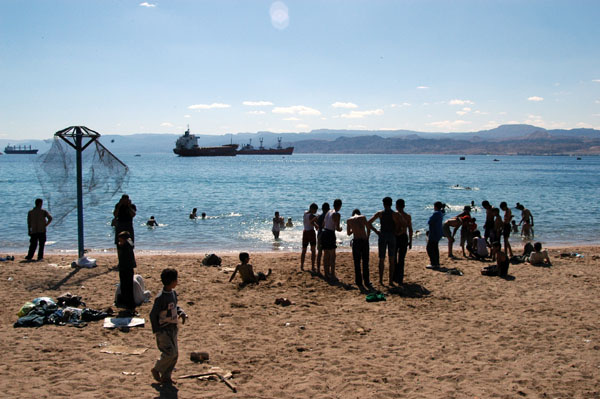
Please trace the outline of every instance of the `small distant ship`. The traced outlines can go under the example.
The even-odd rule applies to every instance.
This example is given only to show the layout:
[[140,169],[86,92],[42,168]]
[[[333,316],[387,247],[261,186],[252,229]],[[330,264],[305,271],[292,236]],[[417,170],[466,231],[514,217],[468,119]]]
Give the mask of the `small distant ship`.
[[214,147],[198,147],[198,138],[194,135],[190,133],[189,125],[188,128],[185,132],[185,134],[179,137],[176,142],[176,146],[173,150],[175,154],[185,157],[204,156],[235,156],[237,152],[238,144],[231,144]]
[[263,147],[263,139],[261,136],[260,141],[260,145],[258,149],[253,147],[251,144],[251,138],[249,144],[245,145],[238,151],[238,155],[292,155],[294,148],[293,146],[284,148],[281,145],[282,138],[280,136],[278,139],[278,144],[277,148],[270,148],[268,149]]
[[15,146],[7,145],[3,151],[7,154],[37,154],[38,150],[39,149],[33,149],[30,144],[29,146],[25,145],[21,146],[22,145]]

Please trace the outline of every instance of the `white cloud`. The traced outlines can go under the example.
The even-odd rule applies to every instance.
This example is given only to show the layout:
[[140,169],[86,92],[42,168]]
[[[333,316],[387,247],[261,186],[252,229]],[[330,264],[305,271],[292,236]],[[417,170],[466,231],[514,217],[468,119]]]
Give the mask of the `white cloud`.
[[431,87],[425,86],[417,86],[416,88],[420,90],[423,90],[428,89]]
[[341,115],[342,118],[348,118],[352,119],[359,118],[363,118],[367,116],[372,116],[374,115],[379,116],[384,114],[384,111],[381,109],[374,109],[376,110],[356,111],[351,111],[350,113],[344,114]]
[[600,117],[600,113],[596,114],[592,114],[592,116],[599,117]]
[[600,104],[600,99],[598,99],[596,100],[595,101],[596,104]]
[[185,117],[183,118],[191,118],[191,115],[187,114],[183,116]]
[[287,121],[300,121],[300,119],[296,117],[287,117],[289,118],[285,118],[282,120]]
[[270,12],[271,20],[273,27],[280,30],[284,30],[289,24],[289,17],[288,8],[283,2],[279,1],[275,1],[270,8]]
[[475,104],[473,102],[469,100],[453,99],[449,101],[450,106],[451,105],[471,105]]
[[153,8],[156,7],[156,4],[152,4],[147,2],[143,2],[138,5],[140,6],[149,8]]
[[537,96],[533,96],[528,98],[528,101],[539,102],[543,101],[545,99],[542,97]]
[[468,113],[467,111],[464,111],[460,110],[462,111],[457,111],[456,114],[460,116],[462,116]]
[[359,107],[355,104],[350,102],[336,102],[330,105],[335,108],[346,108],[348,109],[355,108]]
[[488,115],[488,112],[481,111],[479,110],[475,110],[474,113],[480,115]]
[[258,110],[256,111],[252,111],[246,112],[247,114],[252,115],[262,115],[266,113],[265,111]]
[[584,122],[580,122],[576,124],[576,127],[579,128],[593,128],[593,125],[592,125]]
[[232,107],[228,104],[217,103],[214,103],[210,104],[199,104],[191,105],[187,108],[192,110],[217,109],[229,108]]
[[309,127],[309,125],[303,124],[297,124],[295,127],[299,129],[308,129]]
[[272,102],[268,101],[245,101],[244,100],[243,105],[248,106],[272,106],[273,104]]
[[350,129],[362,130],[367,129],[367,126],[361,125],[348,125],[347,128]]
[[393,108],[406,107],[411,106],[411,104],[407,102],[404,102],[400,104],[391,104],[390,107]]
[[599,83],[600,83],[600,79],[593,79],[592,82]]
[[471,124],[471,122],[469,121],[459,120],[451,121],[445,120],[447,121],[442,121],[432,122],[428,124],[434,127],[443,129],[452,130],[459,128],[466,125]]
[[172,123],[168,122],[164,122],[160,124],[160,126],[165,127],[172,127],[173,125]]
[[282,114],[296,114],[305,116],[316,115],[321,115],[321,112],[315,109],[301,105],[295,105],[297,106],[283,107],[275,107],[272,111],[273,113]]

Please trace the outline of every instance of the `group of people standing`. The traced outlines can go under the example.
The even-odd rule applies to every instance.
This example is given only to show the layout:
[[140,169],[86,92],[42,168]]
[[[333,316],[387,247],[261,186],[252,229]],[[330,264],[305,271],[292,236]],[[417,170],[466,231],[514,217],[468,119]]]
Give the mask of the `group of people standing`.
[[[514,256],[509,240],[511,233],[518,232],[518,226],[523,225],[522,235],[533,236],[533,214],[519,202],[515,207],[521,211],[521,220],[517,225],[510,208],[504,200],[497,208],[492,206],[489,201],[485,200],[480,204],[485,211],[484,236],[477,228],[476,219],[471,216],[472,206],[466,206],[460,214],[443,221],[446,205],[439,201],[434,203],[434,212],[427,222],[429,227],[427,245],[427,252],[431,263],[426,267],[439,270],[440,266],[438,244],[442,237],[446,237],[448,241],[448,258],[455,258],[453,251],[453,245],[456,233],[460,228],[460,243],[463,254],[466,258],[465,244],[471,258],[484,259],[491,255],[491,259],[503,264],[502,268],[508,269],[508,257]],[[502,253],[502,242],[505,246]],[[499,253],[502,259],[497,259]],[[503,211],[503,216],[499,213]],[[491,253],[487,251],[491,248]]]
[[[370,233],[374,232],[378,237],[379,257],[379,284],[383,285],[385,270],[385,259],[387,253],[389,268],[388,277],[389,285],[402,284],[404,277],[404,260],[408,249],[412,247],[412,239],[413,233],[411,216],[405,212],[405,201],[399,198],[396,202],[396,211],[392,210],[393,200],[386,196],[383,200],[383,210],[379,211],[369,219],[362,215],[359,209],[354,209],[351,216],[346,223],[348,236],[353,236],[351,243],[355,272],[355,282],[361,291],[373,289],[370,279],[369,264],[369,241]],[[317,215],[318,207],[314,202],[303,215],[303,229],[301,263],[301,270],[303,270],[307,251],[310,245],[311,251],[311,272],[321,275],[321,259],[323,263],[323,276],[329,281],[338,282],[335,271],[336,251],[336,232],[342,232],[340,210],[342,206],[342,200],[335,199],[331,210],[329,203],[323,203],[321,215]],[[376,228],[373,223],[379,219],[380,229]]]
[[[506,202],[501,202],[498,208],[493,207],[486,199],[481,205],[486,213],[483,238],[477,227],[476,218],[472,217],[471,213],[476,204],[466,205],[461,213],[444,221],[446,205],[439,201],[433,203],[434,211],[428,221],[427,244],[426,249],[430,262],[427,268],[440,269],[439,241],[446,236],[448,243],[448,256],[454,259],[453,248],[456,234],[460,229],[460,244],[463,256],[481,259],[491,256],[494,261],[504,245],[504,251],[500,256],[503,263],[514,255],[509,240],[510,234],[523,225],[523,235],[533,236],[533,217],[530,211],[518,202],[516,208],[521,210],[521,221],[517,224],[511,211]],[[386,197],[382,200],[383,208],[368,219],[358,209],[354,209],[351,216],[346,222],[347,235],[352,237],[351,243],[355,272],[355,282],[359,289],[372,289],[369,270],[369,239],[372,231],[378,236],[378,269],[379,284],[384,286],[385,265],[386,257],[389,265],[388,280],[389,286],[402,285],[404,280],[405,260],[408,249],[412,248],[413,230],[411,215],[405,211],[405,200],[397,199],[394,211],[392,198]],[[311,271],[321,276],[321,259],[323,264],[323,277],[330,282],[338,282],[335,271],[336,249],[336,232],[342,232],[340,210],[342,203],[341,199],[335,199],[332,210],[328,202],[324,202],[318,215],[318,204],[312,203],[303,215],[303,229],[300,267],[303,271],[309,246],[311,251]],[[379,229],[373,224],[378,221]]]

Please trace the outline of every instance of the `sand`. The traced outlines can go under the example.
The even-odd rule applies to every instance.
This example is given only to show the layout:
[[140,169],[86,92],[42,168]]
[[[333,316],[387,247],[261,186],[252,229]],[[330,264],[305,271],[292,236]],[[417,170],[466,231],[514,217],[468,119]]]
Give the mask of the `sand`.
[[[102,321],[92,322],[83,328],[47,325],[39,328],[13,328],[18,309],[25,302],[39,296],[56,297],[67,291],[82,296],[90,308],[112,307],[117,280],[116,255],[97,255],[98,268],[74,270],[69,267],[72,256],[50,254],[44,262],[24,263],[17,261],[0,263],[1,327],[0,395],[6,397],[35,398],[117,398],[128,397],[151,398],[485,398],[600,398],[600,248],[596,247],[553,248],[550,252],[555,266],[548,268],[512,264],[509,273],[514,279],[480,276],[481,262],[466,259],[450,260],[442,254],[443,266],[462,269],[463,277],[424,269],[428,259],[424,252],[408,251],[405,294],[387,293],[387,302],[368,303],[357,289],[331,285],[307,272],[299,272],[299,253],[251,254],[255,271],[274,270],[268,282],[239,289],[237,282],[229,284],[230,268],[238,264],[236,255],[223,255],[223,268],[201,266],[201,255],[137,255],[138,269],[154,295],[161,287],[159,273],[165,266],[179,269],[179,300],[190,319],[179,331],[180,356],[174,376],[203,372],[214,366],[234,373],[235,394],[222,382],[180,378],[176,389],[155,384],[149,372],[158,354],[148,318],[151,302],[139,308],[140,316],[146,319],[147,326],[126,331],[103,329]],[[338,255],[337,272],[343,283],[354,283],[351,254],[346,252]],[[210,362],[200,365],[189,360],[192,351],[208,351]],[[371,253],[371,280],[377,281],[376,253]],[[295,303],[285,308],[274,303],[279,297],[287,297]],[[561,252],[576,252],[586,255],[582,258],[559,258]],[[107,347],[138,354],[104,353]]]

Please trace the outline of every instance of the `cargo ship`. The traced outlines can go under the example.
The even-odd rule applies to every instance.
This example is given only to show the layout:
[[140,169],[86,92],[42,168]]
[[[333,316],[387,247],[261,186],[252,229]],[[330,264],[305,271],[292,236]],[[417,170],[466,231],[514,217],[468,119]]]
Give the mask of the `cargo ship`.
[[15,146],[7,145],[3,151],[7,154],[37,154],[38,150],[39,149],[33,149],[30,144],[29,146],[25,145],[21,146],[22,145]]
[[235,156],[237,152],[238,144],[231,144],[213,147],[198,147],[198,139],[194,134],[190,134],[189,125],[188,128],[183,135],[178,138],[176,142],[176,146],[173,150],[175,154],[185,157],[206,156]]
[[268,149],[263,147],[263,139],[261,136],[260,140],[260,144],[259,148],[256,148],[251,145],[251,138],[249,144],[243,146],[237,153],[239,155],[292,155],[294,148],[293,146],[284,148],[281,145],[281,137],[278,138],[278,144],[277,148],[270,148]]

